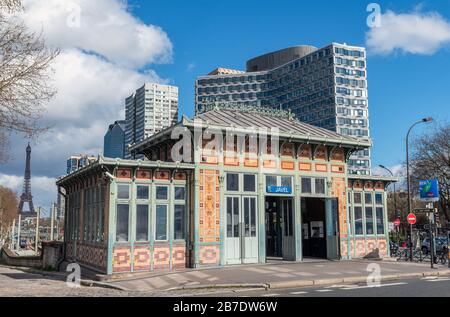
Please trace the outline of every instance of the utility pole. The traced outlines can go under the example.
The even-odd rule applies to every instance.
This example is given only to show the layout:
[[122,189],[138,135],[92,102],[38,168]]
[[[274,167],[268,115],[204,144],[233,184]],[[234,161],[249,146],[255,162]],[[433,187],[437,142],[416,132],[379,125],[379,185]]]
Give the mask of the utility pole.
[[17,241],[16,250],[19,251],[20,251],[20,242],[21,226],[21,214],[19,214],[18,226]]
[[12,251],[14,251],[15,243],[15,221],[16,221],[14,217],[12,227],[12,233],[10,245],[9,247],[10,247]]
[[51,211],[51,222],[50,227],[51,225],[50,232],[50,239],[48,240],[53,241],[54,239],[54,226],[55,210],[55,204],[52,204]]
[[[406,156],[407,178],[407,183],[408,199],[407,204],[408,202],[408,212],[412,212],[411,193],[410,174],[409,153],[409,137],[412,130],[415,126],[421,123],[428,123],[433,121],[433,118],[429,117],[428,117],[414,123],[409,129],[406,138]],[[413,227],[411,224],[410,229],[410,237],[409,242],[410,246],[410,260],[412,263],[413,259],[413,239],[412,235],[413,233]]]
[[38,254],[38,250],[39,232],[39,222],[41,210],[41,207],[38,207],[38,209],[36,221],[36,228],[35,245],[35,250],[37,256]]

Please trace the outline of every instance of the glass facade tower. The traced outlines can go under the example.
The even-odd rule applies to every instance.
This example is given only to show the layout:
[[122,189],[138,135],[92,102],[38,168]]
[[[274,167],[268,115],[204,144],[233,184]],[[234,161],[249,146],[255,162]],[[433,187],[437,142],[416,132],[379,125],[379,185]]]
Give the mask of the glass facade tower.
[[125,124],[126,124],[125,120],[120,120],[122,121],[117,121],[110,125],[107,132],[104,137],[104,151],[103,155],[106,157],[115,158],[124,158],[125,152]]
[[[219,69],[206,76],[199,77],[196,81],[196,113],[202,112],[205,106],[216,103],[238,103],[244,105],[290,110],[300,121],[337,132],[344,135],[349,135],[366,140],[370,139],[366,61],[366,53],[364,48],[334,43],[323,48],[319,49],[309,46],[298,46],[267,54],[247,61],[247,72]],[[351,155],[349,163],[349,174],[370,175],[371,171],[370,150],[364,150]]]

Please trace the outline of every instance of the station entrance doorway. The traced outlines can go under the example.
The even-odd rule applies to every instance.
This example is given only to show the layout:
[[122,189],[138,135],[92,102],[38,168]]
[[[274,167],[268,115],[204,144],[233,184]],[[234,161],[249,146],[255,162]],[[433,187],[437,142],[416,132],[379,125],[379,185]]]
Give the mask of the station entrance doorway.
[[267,258],[278,258],[286,260],[295,260],[295,246],[294,223],[294,198],[274,197],[266,197],[265,202],[266,254]]
[[302,247],[303,257],[330,259],[330,260],[339,258],[339,244],[337,199],[321,198],[302,198],[301,202],[302,218]]

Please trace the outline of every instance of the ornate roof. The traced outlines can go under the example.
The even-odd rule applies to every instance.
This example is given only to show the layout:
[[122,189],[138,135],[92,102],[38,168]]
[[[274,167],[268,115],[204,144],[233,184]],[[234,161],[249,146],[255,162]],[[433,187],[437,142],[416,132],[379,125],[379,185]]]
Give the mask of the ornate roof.
[[[165,140],[169,139],[172,132],[175,127],[197,128],[200,124],[204,128],[211,128],[220,129],[225,132],[231,130],[241,133],[258,132],[257,130],[265,130],[267,134],[271,134],[283,138],[302,142],[343,146],[359,149],[367,148],[371,146],[370,140],[363,140],[350,136],[341,135],[333,131],[318,127],[298,121],[293,114],[287,111],[245,106],[234,103],[229,104],[212,104],[208,106],[200,113],[191,119],[184,117],[181,122],[169,128],[147,138],[136,144],[130,145],[130,151],[135,151],[140,154],[147,148]],[[278,130],[271,130],[273,128]]]

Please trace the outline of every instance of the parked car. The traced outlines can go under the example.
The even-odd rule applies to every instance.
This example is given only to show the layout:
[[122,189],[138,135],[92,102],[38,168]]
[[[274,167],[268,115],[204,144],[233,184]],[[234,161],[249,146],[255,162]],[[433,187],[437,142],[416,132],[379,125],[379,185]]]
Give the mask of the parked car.
[[[438,253],[442,252],[444,246],[448,246],[448,238],[443,236],[440,236],[435,238],[436,252]],[[430,244],[430,240],[428,237],[423,240],[421,245],[421,249],[424,254],[428,254],[430,250],[431,246]]]

